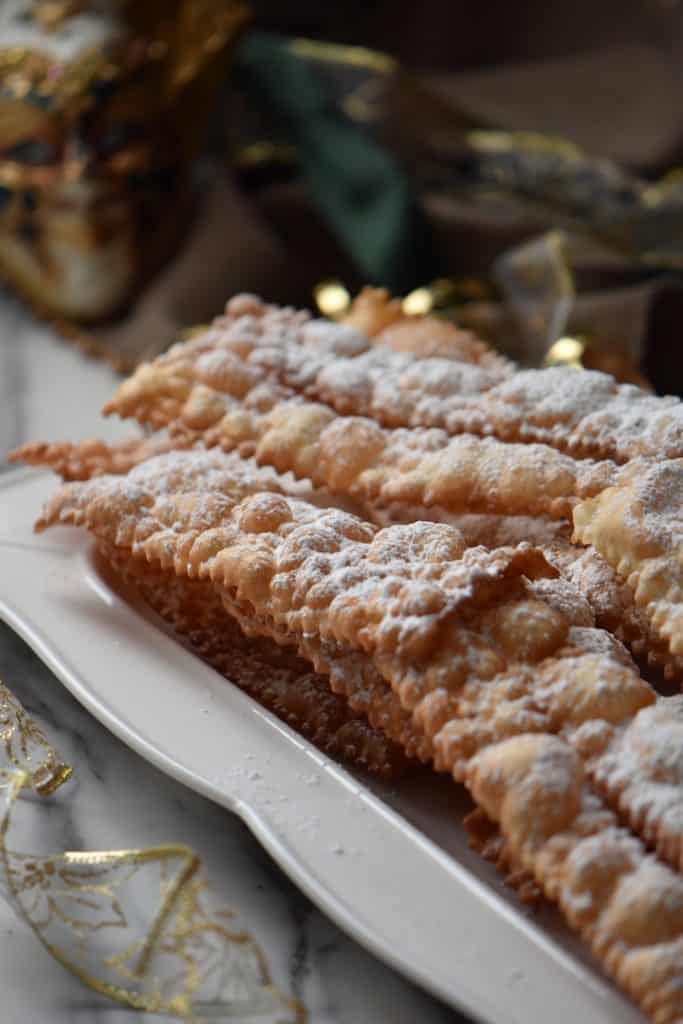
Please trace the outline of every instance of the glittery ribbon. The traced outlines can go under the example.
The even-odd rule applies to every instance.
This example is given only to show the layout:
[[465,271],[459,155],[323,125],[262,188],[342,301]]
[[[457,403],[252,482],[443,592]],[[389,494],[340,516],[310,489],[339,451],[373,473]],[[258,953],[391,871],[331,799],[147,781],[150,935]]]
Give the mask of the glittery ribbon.
[[233,911],[215,908],[198,856],[187,846],[171,845],[146,849],[87,852],[70,851],[47,856],[14,849],[11,829],[18,815],[41,813],[40,804],[72,776],[72,772],[6,687],[0,684],[0,892],[53,957],[93,990],[130,1008],[193,1020],[210,1017],[294,1024],[305,1020],[304,1008],[284,995],[271,983],[264,955],[250,935],[238,928]]
[[535,367],[543,363],[551,347],[564,334],[575,297],[575,289],[572,273],[566,256],[563,237],[559,231],[551,231],[504,252],[493,264],[492,276],[516,321],[523,344],[524,363]]

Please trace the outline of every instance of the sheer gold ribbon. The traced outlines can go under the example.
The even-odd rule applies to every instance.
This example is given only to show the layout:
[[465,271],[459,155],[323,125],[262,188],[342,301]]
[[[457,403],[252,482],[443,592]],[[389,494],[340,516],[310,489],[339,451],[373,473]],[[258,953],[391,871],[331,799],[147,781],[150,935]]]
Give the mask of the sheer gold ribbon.
[[11,839],[17,815],[40,812],[35,799],[50,797],[73,773],[6,687],[0,683],[0,892],[52,956],[90,988],[130,1008],[195,1020],[202,1016],[294,1024],[306,1019],[302,1006],[282,994],[271,982],[263,953],[248,932],[238,929],[233,912],[215,907],[197,855],[187,846],[171,845],[146,849],[62,853],[47,856],[15,850]]

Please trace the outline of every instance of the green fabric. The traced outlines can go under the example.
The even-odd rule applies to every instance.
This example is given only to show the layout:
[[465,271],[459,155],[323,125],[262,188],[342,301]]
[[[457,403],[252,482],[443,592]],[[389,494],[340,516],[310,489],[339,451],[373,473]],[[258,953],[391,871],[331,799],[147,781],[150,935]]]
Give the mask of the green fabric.
[[240,83],[251,100],[276,123],[283,137],[298,148],[302,172],[308,183],[313,201],[367,282],[386,286],[398,295],[439,276],[442,272],[432,233],[418,205],[410,183],[394,159],[331,104],[322,82],[303,61],[288,50],[286,38],[256,31],[246,36],[237,53],[236,72]]

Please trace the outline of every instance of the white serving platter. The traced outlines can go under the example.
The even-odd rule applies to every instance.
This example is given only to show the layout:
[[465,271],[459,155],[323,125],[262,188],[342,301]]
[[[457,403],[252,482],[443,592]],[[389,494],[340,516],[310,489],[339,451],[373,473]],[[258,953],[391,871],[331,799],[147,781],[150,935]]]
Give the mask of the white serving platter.
[[58,528],[36,537],[31,526],[55,482],[50,474],[16,471],[0,479],[0,614],[28,643],[73,695],[113,733],[161,770],[240,816],[285,872],[326,913],[369,950],[442,999],[487,1024],[532,1024],[552,1019],[554,1024],[642,1024],[642,1017],[592,965],[552,911],[531,915],[503,886],[492,868],[470,851],[460,819],[469,806],[465,792],[446,779],[425,776],[392,786],[342,769],[192,655],[124,597],[100,569],[81,531]]

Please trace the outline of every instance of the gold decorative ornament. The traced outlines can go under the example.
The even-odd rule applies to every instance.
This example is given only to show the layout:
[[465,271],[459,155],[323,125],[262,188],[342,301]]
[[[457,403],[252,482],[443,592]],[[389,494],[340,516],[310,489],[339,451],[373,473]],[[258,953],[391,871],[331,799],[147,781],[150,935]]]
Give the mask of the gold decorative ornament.
[[391,73],[399,69],[399,64],[396,59],[385,53],[362,47],[337,44],[306,38],[294,38],[290,44],[290,49],[297,56],[311,60],[334,64],[340,63],[375,71],[384,74]]
[[479,278],[459,277],[438,278],[429,284],[413,290],[402,301],[402,310],[408,315],[425,315],[429,313],[445,312],[473,302],[487,301],[495,297],[495,291],[491,283]]
[[558,231],[551,231],[507,251],[497,258],[493,266],[493,277],[501,296],[513,315],[517,324],[521,343],[519,351],[513,354],[526,365],[537,366],[542,364],[550,347],[565,333],[568,319],[575,300],[575,289],[565,250],[564,236]]
[[430,314],[434,307],[434,294],[430,287],[425,286],[412,290],[402,301],[402,310],[408,315],[413,315],[418,316]]
[[351,295],[349,291],[339,280],[325,280],[314,287],[314,299],[317,307],[322,315],[331,319],[339,319],[347,312],[351,302]]
[[586,340],[579,337],[566,336],[558,339],[549,349],[544,360],[544,365],[551,366],[566,366],[578,368],[582,367],[582,360],[586,347]]

